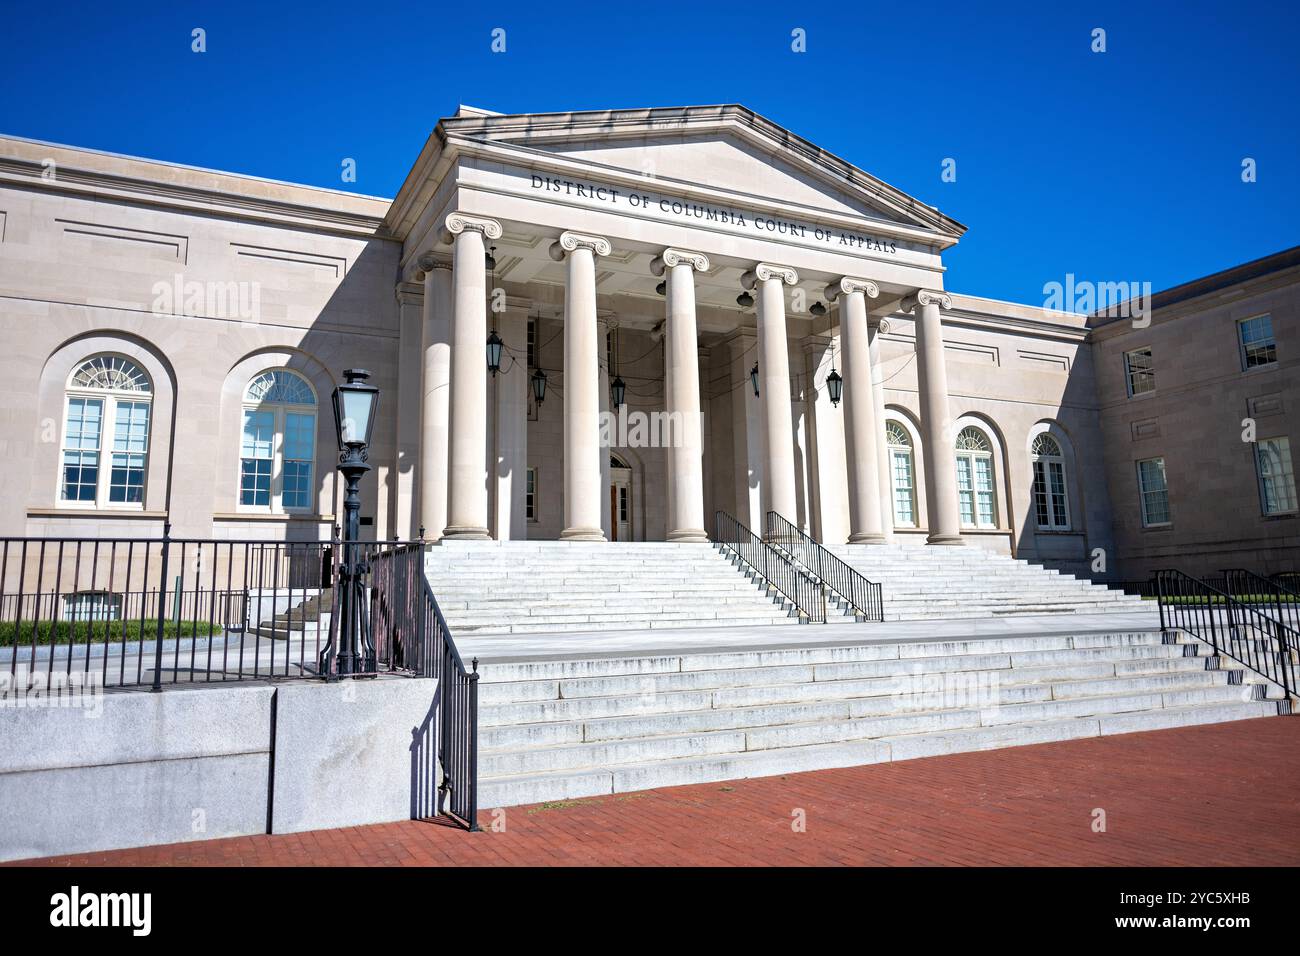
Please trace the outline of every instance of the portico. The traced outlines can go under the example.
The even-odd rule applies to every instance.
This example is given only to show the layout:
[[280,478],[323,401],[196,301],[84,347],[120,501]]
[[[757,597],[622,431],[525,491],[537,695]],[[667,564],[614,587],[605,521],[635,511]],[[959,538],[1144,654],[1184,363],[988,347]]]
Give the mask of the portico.
[[[414,395],[419,409],[418,503],[406,533],[453,539],[521,538],[604,541],[624,505],[626,526],[636,540],[707,541],[715,510],[728,510],[756,530],[769,509],[830,540],[882,544],[891,528],[879,370],[872,359],[874,331],[915,311],[931,544],[956,543],[957,490],[943,436],[952,427],[947,415],[942,318],[942,251],[958,241],[964,226],[737,106],[597,114],[618,119],[613,135],[588,113],[511,117],[466,110],[442,122],[392,206],[386,225],[403,243],[402,284],[423,292],[421,334],[406,347],[420,350],[419,382],[401,381],[402,400]],[[529,388],[490,388],[484,353],[489,330],[513,321],[527,327],[525,347],[509,344],[494,380],[523,382],[544,372],[547,387],[540,403]],[[669,426],[649,441],[634,439],[635,428],[603,427],[639,414],[660,416]],[[824,381],[838,358],[843,367],[843,406],[828,404]],[[609,385],[616,377],[625,384],[626,405],[613,406]],[[623,491],[611,488],[610,456],[618,457]],[[509,434],[525,435],[523,455],[501,443]],[[503,402],[502,394],[528,393],[528,402]],[[526,515],[522,522],[502,521],[503,509]]]

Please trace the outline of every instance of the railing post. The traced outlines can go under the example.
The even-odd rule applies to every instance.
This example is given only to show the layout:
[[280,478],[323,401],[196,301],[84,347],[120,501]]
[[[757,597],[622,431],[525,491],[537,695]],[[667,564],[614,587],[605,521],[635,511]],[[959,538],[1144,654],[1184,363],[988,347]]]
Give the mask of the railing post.
[[162,682],[161,678],[164,632],[164,622],[162,605],[167,583],[170,544],[170,520],[165,520],[161,545],[161,557],[160,582],[158,592],[157,621],[155,635],[155,654],[154,677],[151,692],[159,692],[162,688]]

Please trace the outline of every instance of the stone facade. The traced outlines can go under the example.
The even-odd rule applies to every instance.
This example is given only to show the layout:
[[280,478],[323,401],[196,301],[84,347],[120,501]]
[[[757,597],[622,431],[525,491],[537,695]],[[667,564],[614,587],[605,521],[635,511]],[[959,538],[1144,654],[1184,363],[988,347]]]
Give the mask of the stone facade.
[[[0,510],[2,534],[75,537],[156,536],[168,519],[176,536],[314,539],[335,525],[339,497],[329,393],[345,367],[366,367],[383,393],[363,491],[363,532],[379,538],[456,537],[700,540],[723,510],[757,530],[772,507],[828,543],[890,541],[973,544],[1071,570],[1087,570],[1097,548],[1114,557],[1107,572],[1132,578],[1193,548],[1255,567],[1254,548],[1279,567],[1298,540],[1289,520],[1219,516],[1192,503],[1198,488],[1256,490],[1251,463],[1192,478],[1208,419],[1189,410],[1194,388],[1227,387],[1213,446],[1228,455],[1228,425],[1255,409],[1263,438],[1282,433],[1296,406],[1294,269],[1243,280],[1243,297],[1193,313],[1205,296],[1161,308],[1152,327],[1161,389],[1134,402],[1125,396],[1121,354],[1137,330],[1076,315],[944,291],[942,252],[961,238],[963,225],[738,106],[508,117],[465,108],[440,122],[393,201],[15,139],[0,139],[0,322],[10,346],[0,358],[5,408],[0,434],[7,488]],[[122,359],[149,380],[149,435],[139,493],[109,489],[119,472],[69,501],[67,462],[76,458],[73,378],[89,359]],[[1174,525],[1152,535],[1134,523],[1133,445],[1138,414],[1161,424],[1139,440],[1167,454]],[[1219,370],[1213,327],[1244,311],[1274,313],[1279,360],[1273,370]],[[683,422],[669,448],[617,427],[608,446],[595,428],[617,377],[626,386],[625,416],[671,413]],[[1034,501],[1035,448],[1046,433],[1060,466],[1060,515],[1041,527]],[[312,398],[259,404],[249,385],[278,370],[306,383]],[[504,341],[500,372],[486,373],[483,342],[492,330]],[[844,401],[832,403],[827,376],[843,375]],[[292,458],[308,486],[293,498]],[[270,464],[264,490],[255,475],[259,454]],[[546,373],[544,401],[533,398],[536,372]],[[129,394],[105,410],[129,417]],[[311,441],[285,423],[310,421]]]

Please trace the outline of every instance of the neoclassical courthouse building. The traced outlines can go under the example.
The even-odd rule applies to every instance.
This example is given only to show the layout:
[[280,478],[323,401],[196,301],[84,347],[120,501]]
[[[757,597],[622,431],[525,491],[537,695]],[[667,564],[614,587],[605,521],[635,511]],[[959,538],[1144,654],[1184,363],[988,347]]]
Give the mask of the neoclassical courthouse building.
[[[180,535],[240,539],[317,539],[337,522],[339,495],[330,393],[345,368],[368,368],[382,393],[362,511],[367,536],[704,541],[722,510],[757,530],[772,508],[828,543],[893,541],[979,546],[1086,573],[1102,548],[1108,577],[1145,578],[1153,568],[1291,570],[1300,549],[1294,471],[1300,389],[1299,255],[1295,249],[1158,294],[1146,322],[974,298],[945,288],[943,257],[965,226],[739,105],[688,108],[504,116],[466,107],[439,122],[393,200],[17,139],[0,139],[0,300],[4,535],[83,537]],[[498,371],[488,370],[489,336],[502,343]]]

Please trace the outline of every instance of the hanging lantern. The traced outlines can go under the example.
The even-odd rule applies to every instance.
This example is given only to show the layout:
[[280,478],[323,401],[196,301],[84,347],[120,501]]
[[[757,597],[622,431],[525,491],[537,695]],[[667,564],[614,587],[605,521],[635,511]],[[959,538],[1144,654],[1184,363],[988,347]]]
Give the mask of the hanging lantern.
[[611,384],[612,402],[615,409],[621,408],[625,401],[626,385],[621,376],[616,376]]
[[655,289],[656,293],[663,297],[666,293],[666,281],[662,281],[657,284]]
[[536,369],[531,377],[531,382],[533,394],[536,403],[539,407],[544,401],[547,379],[546,374],[541,368]]
[[759,367],[756,362],[750,372],[750,377],[755,397],[759,397]]
[[833,366],[832,369],[826,380],[827,388],[833,407],[837,407],[841,399],[843,386],[843,379]]
[[495,376],[500,369],[503,343],[496,330],[492,330],[487,341],[487,362],[489,371]]
[[819,318],[825,315],[827,311],[825,305],[824,306],[820,300],[817,301],[810,307],[809,312],[814,316]]
[[494,253],[495,253],[495,246],[493,245],[485,255],[485,268],[489,271],[494,271],[497,264]]
[[754,303],[754,297],[747,291],[743,291],[737,296],[736,301],[739,306],[743,308],[750,308]]

